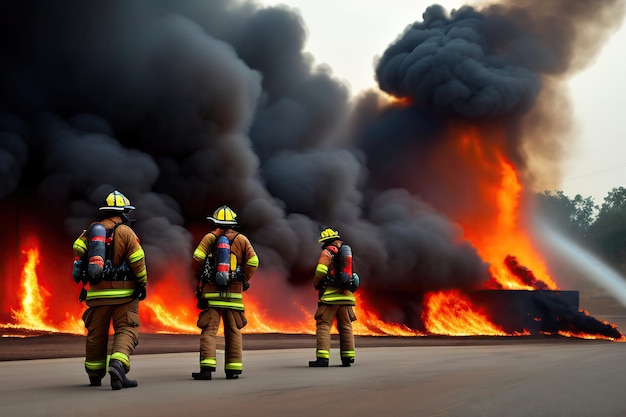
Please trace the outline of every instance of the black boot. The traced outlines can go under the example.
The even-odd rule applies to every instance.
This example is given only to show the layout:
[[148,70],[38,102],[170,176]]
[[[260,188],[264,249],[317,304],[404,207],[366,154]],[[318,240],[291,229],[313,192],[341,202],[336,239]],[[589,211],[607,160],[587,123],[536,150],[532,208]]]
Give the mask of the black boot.
[[101,381],[102,377],[98,376],[89,376],[90,386],[101,386]]
[[354,364],[354,358],[342,358],[342,367],[350,367],[353,362]]
[[228,370],[224,372],[226,373],[226,379],[238,379],[238,375],[239,375],[243,372],[239,370]]
[[121,361],[114,359],[110,360],[109,367],[109,374],[111,378],[111,386],[113,390],[119,390],[123,388],[137,387],[138,385],[137,380],[131,380],[126,377],[126,372],[124,366]]
[[309,367],[328,367],[329,365],[329,359],[327,358],[318,358],[314,361],[309,361]]
[[199,372],[194,372],[192,373],[192,377],[196,380],[211,380],[212,378],[212,373],[215,369],[208,367],[201,367]]

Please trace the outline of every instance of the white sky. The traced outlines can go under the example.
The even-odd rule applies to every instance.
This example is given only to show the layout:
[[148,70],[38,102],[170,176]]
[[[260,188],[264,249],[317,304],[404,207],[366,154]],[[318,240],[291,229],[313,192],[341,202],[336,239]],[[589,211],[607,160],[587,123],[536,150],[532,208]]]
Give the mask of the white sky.
[[[577,137],[571,138],[572,148],[569,158],[563,158],[563,181],[554,185],[555,189],[564,191],[566,195],[572,198],[577,194],[594,198],[596,204],[601,204],[609,191],[615,187],[626,186],[626,81],[623,77],[626,72],[626,29],[623,25],[603,46],[594,63],[590,64],[586,70],[572,78],[569,83],[575,119],[578,125]],[[438,1],[406,0],[256,0],[262,4],[271,5],[284,4],[299,10],[309,31],[308,41],[305,49],[314,55],[316,64],[329,64],[335,76],[346,81],[351,87],[354,95],[367,88],[375,87],[373,62],[404,29],[408,25],[422,19],[422,14],[429,5],[437,3],[449,10],[468,4],[477,4],[477,1],[443,0]]]

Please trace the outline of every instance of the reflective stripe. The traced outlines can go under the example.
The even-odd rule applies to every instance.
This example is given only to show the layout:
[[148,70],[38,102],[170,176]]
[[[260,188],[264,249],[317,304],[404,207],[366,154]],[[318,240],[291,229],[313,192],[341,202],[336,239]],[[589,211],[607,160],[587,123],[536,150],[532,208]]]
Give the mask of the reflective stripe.
[[96,371],[100,370],[105,369],[106,365],[106,360],[96,361],[89,361],[85,360],[84,364],[87,371]]
[[318,358],[322,358],[329,359],[330,357],[330,351],[328,350],[317,350],[316,353],[316,357]]
[[259,260],[257,255],[255,255],[248,259],[249,260],[245,263],[249,266],[256,267],[258,267],[259,263]]
[[73,246],[73,250],[78,253],[80,257],[86,253],[88,248],[87,245],[84,240],[79,237],[74,241]]
[[225,364],[225,368],[223,369],[228,370],[241,371],[243,367],[243,366],[242,362],[229,362]]
[[316,268],[316,273],[320,273],[321,274],[326,275],[328,271],[328,266],[323,264],[318,264]]
[[216,367],[216,358],[202,358],[200,361],[200,367],[209,367],[215,369]]
[[329,304],[344,305],[356,305],[354,294],[350,291],[346,290],[345,291],[335,287],[328,287],[320,299],[321,302]]
[[222,298],[220,299],[242,299],[242,293],[238,293],[234,292],[232,293],[228,293],[212,292],[210,293],[206,293],[202,296],[205,298],[210,299]]
[[132,263],[136,262],[144,258],[144,253],[143,249],[140,249],[136,251],[129,256],[129,261]]
[[147,282],[147,271],[144,267],[136,276],[137,282],[138,282],[143,285],[145,285]]
[[115,352],[111,355],[110,360],[116,359],[120,361],[125,365],[127,373],[130,368],[130,363],[129,359],[127,355],[121,352]]
[[347,351],[341,351],[341,357],[344,358],[355,358],[355,351],[349,351],[345,350]]
[[218,300],[208,300],[207,303],[208,306],[216,308],[225,308],[244,311],[244,307],[243,302]]
[[194,252],[193,255],[193,257],[203,261],[206,259],[207,253],[203,251],[199,246]]
[[128,289],[110,289],[94,290],[90,289],[87,293],[87,300],[106,298],[121,298],[131,296],[134,292],[133,287]]
[[227,292],[208,292],[203,294],[203,298],[207,300],[208,306],[218,308],[226,308],[244,311],[244,306],[242,293],[238,292]]

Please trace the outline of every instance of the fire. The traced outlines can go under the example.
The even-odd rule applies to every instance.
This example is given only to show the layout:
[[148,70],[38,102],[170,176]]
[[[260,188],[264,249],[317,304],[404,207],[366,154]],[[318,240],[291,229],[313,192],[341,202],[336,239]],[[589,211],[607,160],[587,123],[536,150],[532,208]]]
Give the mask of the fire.
[[11,328],[23,328],[31,330],[38,330],[54,332],[63,332],[77,334],[84,334],[84,327],[81,320],[66,312],[64,321],[57,326],[49,323],[48,319],[48,314],[47,299],[51,298],[51,293],[39,283],[37,268],[40,262],[39,257],[39,247],[38,242],[33,241],[30,248],[22,251],[26,258],[20,279],[20,296],[21,304],[19,308],[15,309],[11,308],[11,315],[15,322],[14,324],[1,324],[0,327]]
[[[454,193],[465,195],[465,201],[469,201],[468,206],[455,208],[441,207],[452,219],[462,226],[466,240],[471,242],[483,260],[488,263],[491,280],[484,284],[486,288],[517,290],[557,289],[541,257],[534,249],[529,237],[525,231],[520,216],[524,212],[523,189],[514,166],[504,155],[505,139],[503,132],[496,129],[480,129],[464,126],[451,130],[451,140],[435,152],[431,159],[436,160],[447,158],[454,169],[441,173],[442,186]],[[506,335],[504,331],[492,323],[487,316],[478,309],[458,291],[444,291],[429,295],[424,299],[425,310],[422,318],[429,333],[451,335]],[[435,173],[442,169],[437,167]]]
[[427,307],[423,314],[423,320],[429,332],[433,334],[457,336],[485,335],[494,336],[504,336],[508,334],[492,323],[484,313],[476,309],[459,291],[453,290],[452,291],[433,293],[427,294],[425,303]]
[[293,314],[289,317],[282,320],[278,320],[272,317],[271,311],[266,307],[261,307],[261,304],[251,295],[245,299],[246,312],[245,313],[248,322],[247,326],[242,330],[246,333],[258,333],[256,334],[269,333],[298,334],[315,334],[315,324],[313,314],[301,305],[294,302],[291,303],[292,311],[298,312],[300,317]]
[[354,308],[357,319],[353,324],[353,331],[355,335],[359,335],[366,336],[370,335],[379,336],[424,336],[425,334],[410,328],[402,324],[392,323],[387,323],[381,320],[366,304],[359,293],[355,293],[356,305]]
[[[531,270],[546,289],[557,289],[557,286],[551,278],[541,257],[535,250],[527,234],[522,227],[519,216],[522,211],[521,203],[522,187],[515,168],[496,147],[490,150],[483,149],[477,129],[469,129],[460,135],[460,153],[465,154],[467,160],[476,161],[471,169],[481,173],[477,177],[481,179],[480,191],[476,196],[483,203],[480,208],[487,207],[495,207],[495,216],[484,213],[473,213],[472,218],[461,218],[460,222],[463,226],[467,238],[477,249],[482,259],[489,263],[491,275],[497,286],[506,289],[537,289],[532,283],[526,282],[506,267],[505,261],[512,253],[526,267]],[[493,140],[503,148],[504,140],[499,133],[491,133]]]

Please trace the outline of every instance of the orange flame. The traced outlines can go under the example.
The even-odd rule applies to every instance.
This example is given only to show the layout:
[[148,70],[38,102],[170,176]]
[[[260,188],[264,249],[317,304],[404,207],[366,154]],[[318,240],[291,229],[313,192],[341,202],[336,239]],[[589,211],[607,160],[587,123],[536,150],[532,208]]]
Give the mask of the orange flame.
[[425,334],[401,324],[393,323],[387,323],[381,320],[364,301],[359,293],[355,293],[356,305],[354,308],[357,319],[353,324],[353,331],[355,335],[359,335],[366,336],[370,335],[379,336],[424,336]]
[[[473,129],[461,135],[460,150],[467,158],[476,162],[474,168],[482,171],[480,178],[492,179],[492,183],[480,182],[482,194],[475,197],[485,199],[483,207],[496,207],[496,217],[486,216],[482,213],[477,213],[470,218],[461,220],[467,238],[477,249],[482,259],[489,263],[492,277],[503,289],[531,290],[535,288],[523,282],[506,268],[503,262],[508,255],[515,254],[521,264],[527,267],[550,289],[557,289],[557,286],[550,276],[541,257],[535,250],[527,234],[520,223],[522,186],[514,167],[499,150],[492,150],[490,156],[482,146],[478,132]],[[503,138],[495,138],[496,142],[503,143]]]
[[431,293],[427,294],[426,303],[427,307],[423,314],[422,318],[428,331],[433,334],[456,336],[486,335],[495,336],[503,336],[508,334],[490,321],[486,314],[472,306],[471,302],[467,299],[457,290],[452,290],[445,292]]
[[37,267],[39,264],[39,247],[38,242],[34,242],[31,248],[22,251],[26,256],[26,260],[20,278],[20,296],[21,304],[19,309],[11,309],[11,316],[15,320],[15,324],[2,324],[1,327],[8,328],[22,328],[32,330],[38,330],[54,332],[63,332],[77,334],[84,334],[84,327],[81,320],[66,312],[65,319],[60,325],[56,326],[49,323],[47,319],[48,313],[48,309],[46,301],[52,294],[38,282]]

